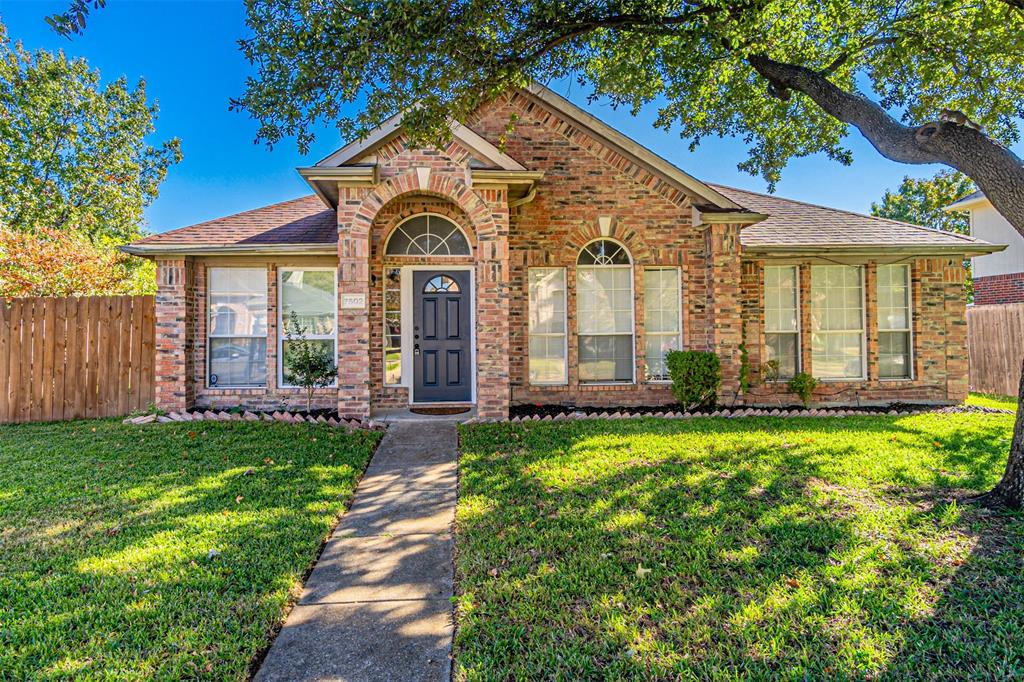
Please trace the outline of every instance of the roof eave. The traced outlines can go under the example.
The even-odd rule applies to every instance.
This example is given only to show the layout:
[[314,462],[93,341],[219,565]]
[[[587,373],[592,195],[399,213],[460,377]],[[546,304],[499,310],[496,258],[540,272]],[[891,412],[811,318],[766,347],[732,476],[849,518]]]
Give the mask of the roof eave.
[[333,167],[300,167],[296,170],[328,208],[337,209],[339,187],[371,187],[377,184],[379,180],[379,172],[376,164],[362,164],[349,166]]
[[851,245],[847,244],[831,244],[811,246],[789,245],[742,245],[743,256],[802,257],[825,257],[831,255],[856,256],[903,255],[927,257],[932,256],[959,256],[970,257],[990,254],[1005,250],[1008,245],[1000,244],[976,243],[963,245],[879,244]]
[[253,244],[226,244],[222,245],[204,244],[149,244],[135,243],[119,247],[122,252],[141,257],[157,257],[217,255],[337,255],[337,244],[327,243]]
[[987,197],[983,195],[979,197],[964,199],[953,203],[942,208],[943,212],[960,212],[965,211],[990,203]]

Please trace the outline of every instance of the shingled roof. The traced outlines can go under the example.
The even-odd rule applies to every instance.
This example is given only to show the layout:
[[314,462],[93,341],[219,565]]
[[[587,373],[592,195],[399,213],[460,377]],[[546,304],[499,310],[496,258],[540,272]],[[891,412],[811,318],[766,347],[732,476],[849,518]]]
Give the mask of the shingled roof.
[[999,249],[988,243],[968,236],[882,218],[807,203],[716,184],[711,184],[714,188],[749,210],[767,214],[769,218],[741,230],[741,242],[745,251],[754,253],[765,252],[828,250],[857,251],[882,251],[895,248],[912,249],[923,254],[932,252],[987,253]]
[[337,223],[335,211],[326,207],[315,194],[294,199],[150,236],[135,242],[124,250],[141,255],[146,253],[187,247],[195,249],[212,247],[214,251],[219,247],[270,249],[299,245],[321,245],[333,247],[337,242]]

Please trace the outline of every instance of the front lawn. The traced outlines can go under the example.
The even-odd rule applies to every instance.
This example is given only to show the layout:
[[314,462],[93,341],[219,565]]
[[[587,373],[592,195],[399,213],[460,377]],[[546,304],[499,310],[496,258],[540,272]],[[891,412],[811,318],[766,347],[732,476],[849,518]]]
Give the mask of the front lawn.
[[1016,411],[1018,406],[1018,399],[1014,396],[1007,396],[996,394],[971,393],[966,400],[964,404],[994,408],[1007,409]]
[[963,495],[991,487],[1002,473],[1012,429],[1012,415],[931,414],[900,418],[611,420],[462,427],[456,566],[457,592],[456,679],[864,679],[1006,679],[1024,676],[1024,516],[995,514],[963,502]]
[[138,427],[104,420],[72,423],[0,426],[0,679],[246,679],[251,659],[268,644],[268,638],[283,619],[283,610],[349,498],[378,439],[378,433],[353,433],[327,427],[242,422],[169,424]]

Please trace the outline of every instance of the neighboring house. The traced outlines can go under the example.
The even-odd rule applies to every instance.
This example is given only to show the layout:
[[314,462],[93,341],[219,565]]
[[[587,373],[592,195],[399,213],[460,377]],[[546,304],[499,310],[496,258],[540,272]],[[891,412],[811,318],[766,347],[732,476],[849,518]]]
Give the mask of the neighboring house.
[[[722,361],[722,401],[736,400],[744,340],[755,386],[738,399],[749,404],[793,403],[784,380],[800,370],[818,376],[817,403],[954,402],[967,392],[962,260],[1001,249],[978,239],[700,182],[542,86],[533,86],[484,105],[468,121],[452,125],[452,140],[444,150],[408,148],[398,117],[300,173],[316,194],[149,237],[126,249],[157,260],[157,403],[166,408],[302,405],[301,391],[285,385],[283,320],[295,309],[338,358],[338,387],[317,390],[317,406],[336,407],[345,417],[367,417],[372,410],[420,403],[473,403],[483,417],[506,416],[511,405],[526,403],[602,406],[666,404],[673,401],[664,356],[673,347],[715,352]],[[767,383],[758,379],[768,358],[778,360],[782,381]],[[512,116],[516,127],[498,149]]]
[[972,276],[974,292],[974,304],[981,305],[1024,302],[1024,238],[994,207],[981,191],[977,191],[946,207],[945,211],[965,211],[969,213],[971,236],[988,242],[1009,245],[1006,249],[1000,252],[976,256],[972,260]]

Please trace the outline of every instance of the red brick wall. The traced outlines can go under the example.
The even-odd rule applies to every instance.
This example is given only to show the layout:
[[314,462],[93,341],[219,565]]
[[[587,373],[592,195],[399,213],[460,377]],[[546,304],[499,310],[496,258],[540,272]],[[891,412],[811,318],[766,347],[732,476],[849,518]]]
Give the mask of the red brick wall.
[[1024,302],[1024,272],[983,277],[973,278],[974,300],[974,305],[989,305]]
[[[912,332],[914,373],[911,380],[878,379],[876,262],[869,260],[859,263],[865,267],[865,292],[867,381],[821,381],[814,393],[814,402],[822,404],[865,404],[897,401],[960,402],[967,395],[966,309],[962,287],[964,275],[962,264],[958,259],[922,258],[911,262]],[[764,341],[763,330],[763,260],[744,261],[742,292],[745,330],[753,385],[745,398],[745,403],[764,405],[798,403],[799,399],[788,391],[783,381],[772,385],[760,381],[760,367]],[[799,263],[801,318],[801,370],[812,374],[810,318],[810,261]]]

